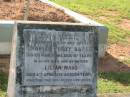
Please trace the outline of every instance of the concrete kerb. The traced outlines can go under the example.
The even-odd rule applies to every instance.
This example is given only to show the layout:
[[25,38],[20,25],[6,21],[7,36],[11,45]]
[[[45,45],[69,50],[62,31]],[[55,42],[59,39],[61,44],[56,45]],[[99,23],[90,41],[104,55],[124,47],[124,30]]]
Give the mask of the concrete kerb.
[[11,50],[11,48],[12,34],[14,25],[14,21],[12,21],[0,20],[0,55],[10,54]]

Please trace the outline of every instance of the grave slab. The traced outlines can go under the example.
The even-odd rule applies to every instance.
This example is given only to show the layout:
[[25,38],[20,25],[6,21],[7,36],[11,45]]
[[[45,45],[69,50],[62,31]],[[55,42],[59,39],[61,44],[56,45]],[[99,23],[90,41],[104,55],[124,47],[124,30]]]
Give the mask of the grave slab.
[[15,25],[15,30],[14,30],[12,50],[10,67],[10,71],[8,87],[8,97],[96,97],[97,74],[97,69],[98,49],[98,45],[97,26],[87,26],[81,23],[57,23],[49,22],[51,23],[31,22],[17,22]]

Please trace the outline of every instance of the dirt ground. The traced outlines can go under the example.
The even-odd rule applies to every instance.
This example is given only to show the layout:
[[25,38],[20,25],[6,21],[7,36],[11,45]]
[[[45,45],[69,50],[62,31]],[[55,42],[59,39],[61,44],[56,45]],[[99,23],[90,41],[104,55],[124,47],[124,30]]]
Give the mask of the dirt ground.
[[[74,18],[72,18],[67,15],[61,10],[56,9],[50,6],[39,1],[37,1],[31,0],[29,10],[29,15],[28,20],[37,21],[46,21],[61,22],[76,22],[72,19]],[[24,18],[24,2],[6,2],[0,1],[0,19],[13,20],[23,20]]]
[[[130,45],[129,45],[113,44],[109,46],[108,47],[106,54],[103,58],[100,59],[99,64],[99,71],[108,72],[130,72],[130,49]],[[128,60],[129,62],[127,62]]]
[[120,25],[121,27],[121,28],[125,29],[130,30],[130,19],[123,19]]

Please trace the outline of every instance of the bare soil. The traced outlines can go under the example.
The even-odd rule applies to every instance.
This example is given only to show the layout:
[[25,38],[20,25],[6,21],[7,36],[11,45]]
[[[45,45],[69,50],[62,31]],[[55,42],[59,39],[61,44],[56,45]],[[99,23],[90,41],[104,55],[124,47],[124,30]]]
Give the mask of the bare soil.
[[[29,9],[29,15],[28,20],[37,21],[46,21],[61,22],[75,22],[74,19],[67,15],[61,10],[55,8],[49,5],[43,3],[39,1],[35,1],[31,0],[30,6]],[[24,2],[6,2],[0,1],[0,19],[13,20],[23,20],[24,18]]]
[[102,12],[103,12],[105,16],[111,16],[115,17],[120,15],[117,11],[113,10],[102,10]]
[[126,63],[128,62],[125,61],[130,60],[130,45],[112,44],[114,45],[111,45],[108,47],[106,55],[102,58],[100,59],[99,64],[100,62],[99,67],[99,71],[108,72],[130,72],[130,62]]
[[120,25],[123,29],[125,29],[130,30],[130,19],[123,19]]

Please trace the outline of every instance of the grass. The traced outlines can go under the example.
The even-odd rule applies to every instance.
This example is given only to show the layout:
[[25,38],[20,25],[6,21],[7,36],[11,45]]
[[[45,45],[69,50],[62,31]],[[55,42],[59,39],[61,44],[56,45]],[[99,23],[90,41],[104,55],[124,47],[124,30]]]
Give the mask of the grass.
[[125,73],[117,72],[119,73],[114,72],[110,72],[108,73],[99,73],[98,88],[98,92],[101,93],[130,93],[130,73]]
[[0,97],[5,97],[6,95],[7,88],[7,84],[8,80],[7,81],[7,76],[5,76],[5,75],[0,73]]
[[130,19],[130,8],[129,3],[130,5],[130,0],[49,0],[55,2],[66,7],[71,9],[72,10],[83,14],[86,15],[91,18],[99,22],[104,24],[105,25],[110,29],[109,34],[109,43],[115,43],[128,42],[127,39],[130,38],[130,31],[126,29],[121,28],[119,25],[123,19]]

